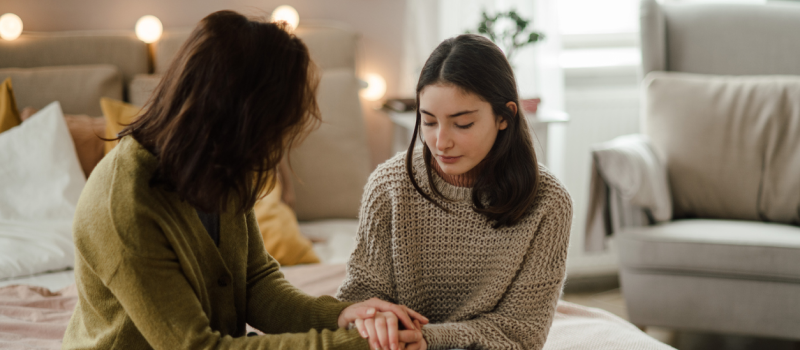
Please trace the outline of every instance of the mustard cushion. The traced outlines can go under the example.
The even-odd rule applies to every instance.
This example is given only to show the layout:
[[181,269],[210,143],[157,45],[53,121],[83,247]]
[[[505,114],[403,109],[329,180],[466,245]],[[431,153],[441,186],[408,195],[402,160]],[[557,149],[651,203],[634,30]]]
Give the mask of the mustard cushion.
[[[101,98],[100,102],[102,111],[106,122],[106,127],[105,138],[109,139],[116,138],[118,133],[122,131],[124,127],[133,122],[139,115],[141,111],[141,108],[135,106],[121,101],[109,98]],[[119,141],[105,142],[105,154],[111,151]]]
[[296,216],[293,210],[281,200],[282,190],[279,182],[270,193],[255,204],[254,210],[267,252],[277,260],[282,266],[301,264],[320,263],[319,258],[313,250],[311,241],[304,237],[300,232]]
[[22,123],[19,111],[18,110],[12,87],[11,78],[6,78],[0,86],[0,133],[19,125]]

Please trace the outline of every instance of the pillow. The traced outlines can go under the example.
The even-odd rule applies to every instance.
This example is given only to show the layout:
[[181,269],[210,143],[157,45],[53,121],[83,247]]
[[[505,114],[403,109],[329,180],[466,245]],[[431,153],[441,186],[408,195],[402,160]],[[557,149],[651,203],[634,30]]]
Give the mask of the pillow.
[[144,106],[161,80],[161,75],[139,74],[133,78],[128,87],[128,92],[129,100],[131,104],[139,107]]
[[644,79],[642,86],[644,97],[643,131],[650,137],[655,148],[665,156],[672,195],[674,216],[678,218],[713,218],[778,222],[800,225],[800,156],[800,139],[796,136],[800,130],[800,76],[726,76],[668,72],[652,72]]
[[[105,136],[105,120],[101,117],[92,117],[84,115],[65,115],[65,120],[76,149],[77,155],[86,178],[88,178],[92,170],[104,156],[104,141],[100,138]],[[38,111],[34,108],[30,107],[26,107],[22,111],[20,116],[23,122]]]
[[0,207],[0,279],[21,276],[70,267],[74,264],[74,254],[71,231],[72,221],[79,196],[85,184],[85,179],[76,155],[74,147],[58,102],[53,102],[18,127],[0,134],[0,165]]
[[312,248],[312,243],[300,233],[298,223],[295,215],[291,208],[281,201],[281,184],[277,183],[274,189],[255,204],[254,210],[266,249],[281,265],[286,266],[299,264],[320,263],[319,259]]
[[65,120],[73,141],[81,167],[87,179],[94,168],[102,159],[105,154],[105,147],[106,143],[99,137],[105,137],[106,122],[104,118],[100,117],[92,117],[85,115],[65,115]]
[[11,78],[6,78],[0,86],[0,133],[19,125],[22,122],[18,108],[17,108],[11,81]]
[[17,105],[24,107],[28,106],[40,109],[53,101],[60,101],[63,112],[69,114],[82,114],[98,116],[102,113],[96,101],[103,97],[122,99],[123,95],[123,89],[122,78],[118,68],[114,65],[103,64],[99,65],[64,66],[29,68],[8,68],[0,69],[0,80],[10,76],[14,82],[15,94]]
[[[100,101],[101,108],[105,119],[106,126],[105,139],[112,139],[117,137],[118,133],[122,131],[124,127],[133,122],[140,112],[141,108],[121,101],[108,98],[102,98]],[[107,141],[105,144],[105,154],[111,151],[119,141]]]

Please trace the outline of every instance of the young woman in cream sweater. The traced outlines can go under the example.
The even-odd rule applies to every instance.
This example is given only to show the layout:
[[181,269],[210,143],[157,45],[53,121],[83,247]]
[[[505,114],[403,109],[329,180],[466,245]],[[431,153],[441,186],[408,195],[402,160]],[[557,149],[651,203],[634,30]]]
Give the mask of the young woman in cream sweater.
[[[565,266],[572,213],[571,199],[565,188],[548,170],[537,163],[528,125],[521,111],[513,71],[500,49],[486,38],[475,35],[462,35],[442,42],[430,56],[422,70],[417,87],[417,115],[414,137],[406,154],[399,154],[383,164],[371,175],[362,200],[357,246],[348,263],[347,276],[336,296],[342,300],[359,301],[375,297],[412,308],[430,319],[431,323],[423,328],[424,341],[420,348],[541,349],[545,342],[565,276]],[[414,149],[417,137],[423,142],[421,149]]]

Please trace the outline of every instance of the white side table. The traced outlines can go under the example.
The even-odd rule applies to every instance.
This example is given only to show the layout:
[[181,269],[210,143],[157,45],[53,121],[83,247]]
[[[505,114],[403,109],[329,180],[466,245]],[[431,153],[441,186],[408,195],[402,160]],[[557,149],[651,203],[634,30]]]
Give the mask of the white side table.
[[[532,137],[538,161],[548,167],[547,155],[548,133],[549,127],[555,123],[564,123],[569,121],[569,116],[565,111],[551,110],[540,110],[535,114],[526,116],[530,128],[533,133]],[[393,153],[406,151],[410,143],[414,128],[416,115],[414,111],[408,112],[400,112],[388,111],[387,113],[394,125],[392,148]],[[418,141],[416,147],[421,147],[422,143]]]

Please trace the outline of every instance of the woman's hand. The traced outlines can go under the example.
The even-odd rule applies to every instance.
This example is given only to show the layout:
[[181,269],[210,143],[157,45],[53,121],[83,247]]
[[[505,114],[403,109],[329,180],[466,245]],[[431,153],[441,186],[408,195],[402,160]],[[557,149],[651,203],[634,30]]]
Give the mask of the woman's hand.
[[425,350],[427,346],[421,331],[422,325],[414,319],[415,329],[399,330],[396,316],[390,312],[379,312],[373,318],[367,319],[357,319],[355,324],[363,338],[367,338],[371,349],[390,350]]
[[403,305],[398,305],[381,300],[377,298],[372,298],[363,302],[354,304],[344,309],[341,313],[338,319],[339,328],[343,328],[359,319],[366,319],[374,317],[377,312],[390,312],[394,314],[403,326],[407,329],[414,329],[415,327],[412,318],[419,321],[422,326],[429,323],[428,319],[415,311]]
[[[422,334],[421,330],[423,326],[419,322],[415,320],[414,322],[418,329],[415,331],[401,331],[400,338],[400,350],[427,350],[427,343]],[[410,332],[408,333],[402,333],[404,332]]]
[[[428,319],[407,307],[390,303],[376,298],[372,298],[364,302],[354,304],[343,310],[339,317],[338,322],[339,327],[343,328],[352,323],[356,325],[362,337],[369,339],[370,345],[373,349],[384,349],[391,350],[402,349],[399,343],[411,343],[418,342],[418,339],[422,339],[421,330],[422,325],[427,324]],[[399,331],[401,324],[405,330]]]

